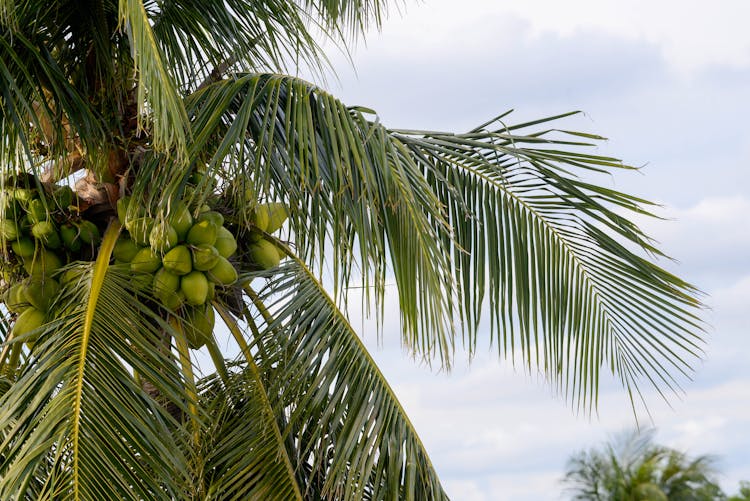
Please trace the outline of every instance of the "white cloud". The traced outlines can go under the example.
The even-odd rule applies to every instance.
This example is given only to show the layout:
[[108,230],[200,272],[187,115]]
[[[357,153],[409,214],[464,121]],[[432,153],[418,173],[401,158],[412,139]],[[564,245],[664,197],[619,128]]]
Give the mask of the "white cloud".
[[[750,275],[739,277],[738,281],[727,287],[715,290],[712,294],[712,301],[721,312],[734,315],[743,315],[747,321],[750,321]],[[750,327],[746,322],[745,327]]]
[[[554,500],[562,498],[559,493],[562,489],[559,473],[553,472],[528,473],[521,473],[510,475],[495,475],[491,477],[489,482],[490,488],[486,501],[531,501]],[[461,499],[460,494],[455,499]]]
[[488,501],[484,491],[477,483],[476,481],[468,480],[448,480],[444,482],[444,489],[456,499],[459,499],[463,501]]
[[709,294],[708,304],[715,309],[728,307],[739,298],[746,297],[740,294],[746,286],[736,285],[740,290],[723,290],[734,286],[738,278],[750,273],[750,227],[746,218],[750,211],[750,198],[744,195],[730,194],[740,188],[732,185],[725,189],[730,193],[721,197],[704,198],[686,207],[668,207],[656,213],[667,220],[658,220],[651,218],[636,218],[644,230],[659,242],[659,247],[678,260],[677,264],[663,261],[662,265],[674,270],[680,275],[691,275],[687,278]]
[[750,62],[750,33],[746,28],[746,21],[750,16],[750,4],[741,0],[722,0],[709,4],[695,0],[679,2],[640,0],[572,0],[561,2],[554,0],[527,0],[520,2],[489,0],[465,0],[458,9],[452,0],[433,0],[427,5],[410,7],[404,20],[391,20],[386,27],[388,35],[396,40],[409,38],[415,50],[437,44],[460,40],[469,47],[486,45],[496,40],[519,35],[514,29],[505,29],[508,17],[518,16],[529,26],[534,36],[542,36],[546,33],[555,33],[565,36],[572,36],[581,31],[595,30],[630,40],[644,40],[658,45],[666,59],[675,67],[683,71],[690,71],[702,67],[716,65],[747,66]]
[[682,211],[683,214],[699,222],[723,225],[725,228],[731,225],[738,225],[734,227],[750,241],[750,230],[743,231],[747,226],[739,226],[740,223],[747,222],[747,218],[746,214],[750,211],[750,200],[742,196],[735,196],[723,198],[712,198],[703,200],[695,206]]

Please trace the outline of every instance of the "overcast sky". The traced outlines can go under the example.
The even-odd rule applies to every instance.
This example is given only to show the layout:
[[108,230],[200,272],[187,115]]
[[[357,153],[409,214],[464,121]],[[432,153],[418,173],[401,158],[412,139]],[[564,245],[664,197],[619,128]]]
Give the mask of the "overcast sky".
[[[564,127],[602,134],[611,139],[597,150],[645,168],[639,173],[622,173],[599,182],[660,202],[667,221],[642,223],[678,263],[661,263],[704,290],[711,309],[705,317],[710,324],[706,357],[682,397],[671,401],[671,408],[652,393],[647,396],[658,442],[697,454],[715,454],[720,458],[721,482],[726,491],[736,492],[739,479],[750,480],[750,224],[750,133],[746,124],[750,111],[750,1],[718,0],[710,3],[684,0],[521,0],[426,0],[392,12],[380,33],[374,33],[354,51],[355,73],[342,57],[332,57],[340,80],[330,79],[325,86],[345,103],[375,107],[386,126],[465,131],[512,107],[516,122],[581,109],[586,115],[565,122]],[[516,370],[486,350],[469,366],[460,362],[451,374],[436,373],[415,364],[399,348],[398,324],[387,324],[382,346],[367,323],[362,333],[418,430],[450,495],[457,500],[562,500],[560,480],[566,460],[573,452],[596,445],[635,424],[627,399],[615,384],[606,384],[601,390],[599,415],[590,419],[576,414],[537,378]]]

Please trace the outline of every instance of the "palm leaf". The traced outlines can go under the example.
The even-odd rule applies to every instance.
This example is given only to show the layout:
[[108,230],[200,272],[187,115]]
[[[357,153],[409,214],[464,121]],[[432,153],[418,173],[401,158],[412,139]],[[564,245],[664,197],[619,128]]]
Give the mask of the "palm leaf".
[[[225,379],[210,377],[200,383],[201,405],[212,418],[201,431],[203,449],[198,456],[203,459],[202,469],[205,473],[205,490],[210,499],[255,499],[282,500],[303,499],[289,456],[276,421],[275,411],[270,405],[265,388],[265,384],[251,356],[245,365],[239,366]],[[231,330],[240,336],[239,327],[225,312],[224,317],[229,323]]]
[[[198,1],[193,0],[177,2],[145,2],[146,9],[153,21],[153,33],[163,50],[180,87],[185,93],[195,90],[201,83],[221,76],[230,69],[237,67],[258,71],[281,71],[287,68],[289,61],[305,60],[314,67],[319,67],[318,59],[325,59],[311,32],[307,18],[297,3],[280,0],[263,1],[251,0],[221,0]],[[203,64],[195,65],[196,59],[202,59]]]
[[[227,181],[250,178],[257,197],[284,200],[291,208],[291,234],[304,261],[331,266],[335,297],[344,302],[351,279],[358,274],[367,300],[374,299],[379,315],[389,268],[397,285],[405,344],[428,360],[436,357],[449,366],[459,321],[470,353],[477,347],[482,309],[489,306],[491,338],[500,354],[513,357],[519,353],[525,367],[542,369],[555,387],[587,410],[594,408],[602,367],[616,375],[635,400],[642,383],[679,392],[679,377],[690,377],[690,365],[701,353],[701,329],[695,288],[634,252],[635,247],[656,256],[662,255],[645,234],[623,214],[651,214],[648,201],[591,183],[589,176],[629,168],[616,159],[581,152],[598,136],[550,129],[521,133],[528,127],[538,127],[563,116],[506,126],[505,115],[465,134],[387,129],[357,108],[349,108],[318,88],[293,77],[247,74],[213,84],[187,99],[195,133],[194,150],[212,153],[212,172]],[[255,203],[236,189],[234,207],[238,208]]]
[[[143,2],[153,23],[153,30],[168,59],[183,90],[193,91],[199,83],[216,79],[233,67],[249,71],[289,71],[289,66],[304,63],[319,73],[328,59],[317,42],[322,37],[345,46],[347,42],[362,34],[371,26],[379,27],[386,11],[386,2],[380,0],[354,1],[350,0],[289,2],[285,0],[213,0],[201,1],[162,2],[150,1]],[[197,59],[204,63],[195,65]]]
[[[364,286],[374,286],[376,299],[382,299],[386,273],[386,256],[390,256],[398,288],[407,344],[428,357],[437,356],[449,364],[452,347],[450,302],[444,291],[451,289],[451,276],[439,243],[449,234],[439,200],[402,144],[390,141],[383,128],[352,132],[359,125],[366,126],[328,95],[316,95],[305,82],[287,77],[247,75],[229,82],[212,85],[189,100],[188,106],[194,116],[195,151],[215,152],[212,161],[214,172],[226,180],[251,178],[259,198],[266,194],[287,201],[291,207],[295,239],[305,261],[322,263],[322,250],[328,237],[334,242],[331,262],[337,288],[334,295],[344,292],[353,268],[355,249],[362,268]],[[240,189],[235,200],[238,207],[253,204]]]
[[293,461],[302,492],[310,499],[447,499],[424,447],[395,395],[350,324],[312,272],[295,256],[292,261],[276,269],[264,290],[257,296],[251,292],[251,298],[260,309],[258,317],[250,320],[251,324],[259,323],[255,334],[251,336],[254,355],[282,433],[289,458]]
[[133,66],[127,37],[118,30],[118,3],[112,0],[95,3],[62,0],[52,3],[39,0],[13,3],[7,16],[0,21],[0,101],[0,116],[3,120],[3,171],[9,174],[19,169],[24,156],[29,169],[52,168],[55,180],[67,177],[79,158],[87,156],[86,167],[106,180],[106,155],[100,154],[118,146],[122,123],[113,123],[113,118],[124,113],[129,121],[136,110],[129,110],[129,94],[133,88]]
[[[73,85],[43,44],[21,32],[10,33],[5,29],[0,40],[0,118],[3,134],[0,146],[0,159],[5,179],[17,170],[19,164],[26,163],[38,174],[38,167],[32,156],[32,150],[41,142],[47,154],[54,158],[64,157],[68,152],[69,145],[65,138],[72,135],[81,138],[82,148],[91,148],[101,143],[105,135],[99,120],[77,88]],[[30,122],[34,128],[34,133],[29,126]],[[63,124],[70,130],[64,131]]]
[[119,0],[119,16],[124,24],[128,34],[136,71],[138,72],[139,84],[137,88],[138,96],[139,120],[147,120],[151,126],[150,131],[156,151],[175,154],[179,164],[186,162],[187,128],[187,117],[181,98],[170,71],[167,61],[158,44],[142,0]]
[[71,269],[78,272],[79,278],[65,287],[55,302],[55,319],[43,327],[40,339],[22,373],[0,402],[0,425],[3,455],[0,467],[0,497],[7,499],[180,499],[190,485],[187,463],[180,452],[181,434],[177,425],[163,407],[146,395],[133,378],[133,369],[160,390],[162,398],[183,407],[183,383],[172,359],[155,348],[155,342],[167,326],[149,309],[134,301],[128,273],[109,266],[110,253],[118,232],[116,224],[108,229],[96,264],[71,264]]

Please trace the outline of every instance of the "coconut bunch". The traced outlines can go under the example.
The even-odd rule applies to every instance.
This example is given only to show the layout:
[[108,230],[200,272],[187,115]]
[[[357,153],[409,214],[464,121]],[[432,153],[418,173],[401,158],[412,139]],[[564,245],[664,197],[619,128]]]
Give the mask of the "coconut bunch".
[[[185,320],[182,324],[190,347],[196,349],[204,345],[213,332],[214,312],[209,302],[215,297],[216,288],[229,288],[238,280],[238,272],[230,260],[236,253],[238,245],[234,235],[226,225],[222,214],[204,205],[194,214],[183,199],[175,203],[169,217],[162,221],[143,214],[135,207],[130,207],[130,197],[123,197],[118,201],[117,212],[126,229],[118,240],[113,251],[115,263],[128,265],[138,289],[149,293],[176,316]],[[256,208],[258,224],[254,229],[257,238],[249,247],[253,264],[263,269],[271,268],[279,263],[281,256],[272,243],[262,238],[265,232],[278,230],[286,217],[286,209],[281,210],[274,204],[265,204]]]
[[45,273],[49,274],[66,263],[75,260],[90,259],[100,239],[100,233],[96,223],[82,218],[74,191],[68,186],[41,185],[45,192],[43,197],[36,188],[14,187],[6,187],[0,193],[0,202],[3,208],[0,223],[0,241],[5,259],[3,265],[4,279],[22,271],[29,275]]
[[[202,347],[212,334],[215,320],[211,302],[219,290],[224,300],[238,295],[238,291],[231,289],[238,279],[237,262],[243,270],[266,270],[277,266],[284,255],[269,238],[280,229],[287,217],[287,207],[281,203],[252,203],[246,206],[248,217],[226,221],[220,210],[228,210],[219,204],[216,211],[207,205],[190,207],[185,200],[176,201],[167,218],[153,218],[141,207],[130,203],[130,197],[119,198],[116,207],[117,215],[124,227],[113,251],[114,263],[129,268],[135,288],[152,297],[181,323],[191,348]],[[13,334],[15,338],[26,335],[26,341],[32,343],[36,340],[29,336],[51,317],[50,310],[68,274],[59,270],[72,261],[90,261],[97,258],[100,229],[90,216],[72,188],[41,183],[31,174],[20,174],[0,191],[0,244],[3,294],[1,298],[9,312],[14,315]],[[239,257],[237,235],[242,235]]]
[[[6,286],[2,299],[9,311],[18,315],[12,330],[14,337],[25,335],[35,330],[45,322],[50,307],[60,288],[55,277],[59,269],[70,262],[78,260],[90,260],[100,239],[100,233],[96,224],[81,217],[75,194],[69,186],[39,185],[43,193],[33,184],[34,178],[29,175],[26,186],[7,187],[0,191],[0,202],[3,216],[0,220],[0,244],[3,256],[2,269],[4,282]],[[34,343],[34,338],[27,338],[28,343]]]

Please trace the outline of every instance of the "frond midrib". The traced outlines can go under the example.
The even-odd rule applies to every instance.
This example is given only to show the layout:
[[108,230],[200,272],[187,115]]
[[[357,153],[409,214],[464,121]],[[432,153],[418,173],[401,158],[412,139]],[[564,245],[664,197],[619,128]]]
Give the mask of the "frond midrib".
[[103,238],[92,275],[89,295],[81,340],[80,358],[76,372],[77,379],[74,391],[74,401],[73,405],[71,438],[73,450],[73,463],[71,467],[73,476],[74,499],[80,499],[79,459],[80,453],[79,448],[81,429],[80,431],[84,379],[87,350],[97,304],[109,263],[111,254],[120,231],[120,222],[115,219],[110,222]]

